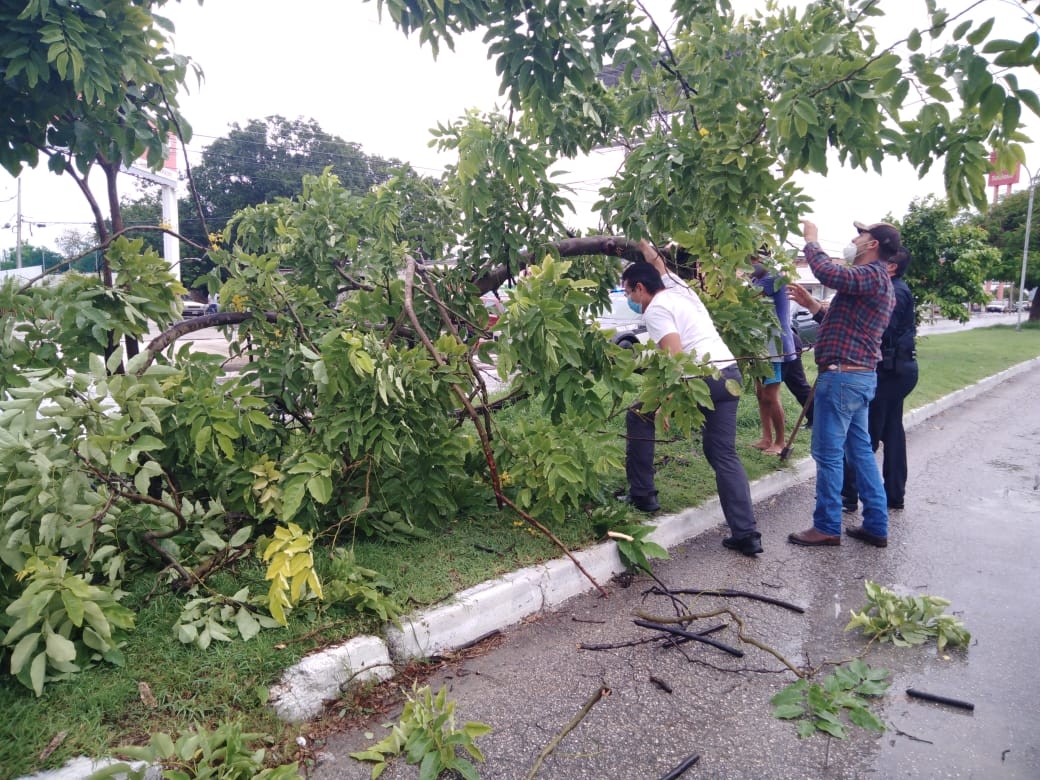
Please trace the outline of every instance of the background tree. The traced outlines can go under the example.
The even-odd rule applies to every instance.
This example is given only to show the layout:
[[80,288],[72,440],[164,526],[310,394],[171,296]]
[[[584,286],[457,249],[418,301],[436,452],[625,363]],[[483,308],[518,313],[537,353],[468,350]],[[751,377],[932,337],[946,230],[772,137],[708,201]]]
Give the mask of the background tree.
[[101,254],[96,237],[87,232],[73,229],[63,231],[56,241],[57,249],[66,261],[79,258],[66,267],[84,273],[99,273],[101,266]]
[[[158,185],[139,185],[138,192],[135,196],[122,196],[120,203],[120,211],[124,229],[137,227],[154,228],[162,223],[162,203]],[[164,252],[163,234],[153,230],[139,232],[134,230],[129,234],[136,238],[143,238],[144,246],[160,254]],[[182,252],[188,250],[188,245],[181,245]],[[197,249],[191,251],[197,253]]]
[[[259,119],[249,119],[244,126],[234,123],[226,136],[216,139],[204,150],[201,162],[193,168],[194,182],[207,222],[213,230],[219,232],[235,213],[247,207],[299,195],[304,175],[318,175],[327,167],[338,177],[343,187],[351,192],[360,193],[387,179],[391,168],[398,166],[401,162],[364,154],[359,145],[325,132],[313,118],[290,120],[277,115]],[[193,214],[194,205],[189,198],[184,209],[182,227],[186,234],[202,238],[197,214]]]
[[[21,249],[21,267],[42,267],[44,270],[55,267],[61,263],[63,259],[62,255],[46,247],[33,245],[32,243],[23,241]],[[0,265],[0,269],[5,270],[15,269],[18,264],[16,247],[5,251],[5,258]]]
[[[1017,290],[1021,280],[1022,255],[1025,244],[1025,231],[1029,194],[1028,190],[1006,196],[987,211],[977,216],[973,221],[987,232],[989,243],[1000,252],[999,261],[986,270],[987,278],[1012,282]],[[1040,285],[1040,217],[1040,206],[1034,202],[1034,212],[1031,224],[1025,289],[1031,290]],[[1040,320],[1040,307],[1030,307],[1029,320]],[[1018,300],[1020,295],[1016,292],[1014,299]]]
[[[173,25],[157,12],[168,0],[90,0],[73,4],[43,0],[0,0],[0,105],[4,105],[4,118],[0,125],[0,163],[15,176],[24,165],[34,166],[44,157],[49,169],[72,179],[89,204],[101,242],[106,244],[123,229],[117,180],[121,169],[144,156],[153,168],[161,166],[169,133],[176,133],[186,142],[192,129],[178,112],[177,95],[189,72],[189,60],[172,52],[164,35]],[[152,283],[165,282],[152,294],[136,300],[112,301],[113,310],[125,305],[136,315],[121,322],[112,318],[107,329],[85,329],[84,338],[103,341],[105,354],[111,356],[122,340],[129,355],[137,354],[138,340],[147,330],[149,319],[167,323],[174,314],[177,290],[165,269],[156,270]],[[129,283],[120,289],[106,253],[102,261],[101,284],[115,297],[129,294]],[[86,183],[91,169],[101,170],[105,181],[107,214]]]
[[988,271],[1000,262],[999,252],[989,244],[986,232],[971,221],[952,217],[949,206],[933,196],[912,201],[900,226],[904,243],[913,259],[906,276],[918,304],[926,307],[937,306],[942,316],[961,321],[969,320],[970,314],[965,304],[985,305],[990,296],[982,290]]

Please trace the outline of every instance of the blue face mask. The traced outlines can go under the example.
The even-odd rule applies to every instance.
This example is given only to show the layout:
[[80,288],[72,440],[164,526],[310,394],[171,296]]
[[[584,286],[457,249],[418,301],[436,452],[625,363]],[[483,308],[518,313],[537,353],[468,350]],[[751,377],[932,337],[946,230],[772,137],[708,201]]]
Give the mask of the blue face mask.
[[643,309],[642,304],[635,302],[628,298],[627,303],[628,307],[635,313],[640,315],[643,313]]

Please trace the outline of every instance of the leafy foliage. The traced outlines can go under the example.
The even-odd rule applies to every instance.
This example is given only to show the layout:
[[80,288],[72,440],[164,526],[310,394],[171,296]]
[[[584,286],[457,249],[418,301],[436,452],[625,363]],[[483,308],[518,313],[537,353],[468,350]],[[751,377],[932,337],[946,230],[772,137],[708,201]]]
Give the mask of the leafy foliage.
[[[237,722],[224,722],[211,731],[203,727],[179,734],[176,738],[164,732],[153,734],[147,746],[126,746],[118,748],[114,752],[135,760],[164,765],[161,777],[167,780],[287,780],[295,780],[302,777],[296,763],[265,768],[266,749],[252,746],[269,738],[262,734],[245,732]],[[137,769],[125,763],[114,763],[90,775],[88,780],[102,780],[115,777],[142,780],[150,771],[147,765]]]
[[[1000,252],[1000,259],[986,268],[986,279],[1013,280],[1016,292],[1021,280],[1023,253],[1026,248],[1026,222],[1029,221],[1029,242],[1026,269],[1025,287],[1028,292],[1040,285],[1040,207],[1034,191],[1032,219],[1028,219],[1030,196],[1029,190],[1006,195],[985,213],[970,219],[970,223],[980,225],[986,232],[988,242]],[[1030,320],[1040,316],[1040,308],[1034,307],[1030,310]],[[1017,301],[1020,296],[1017,291],[1014,296]]]
[[807,738],[819,731],[840,739],[845,739],[847,735],[843,714],[853,725],[879,732],[886,730],[884,724],[870,709],[867,697],[879,697],[889,689],[888,669],[872,668],[858,658],[847,664],[840,666],[820,683],[815,683],[803,678],[789,685],[771,699],[773,717],[786,720],[797,720],[798,737]]
[[981,286],[988,272],[999,259],[999,252],[989,245],[985,234],[979,227],[952,219],[949,205],[930,197],[912,202],[901,225],[905,245],[911,254],[912,260],[905,277],[914,292],[918,304],[938,306],[943,317],[965,321],[971,316],[964,303],[984,304],[988,297]]
[[269,565],[265,576],[271,583],[268,594],[268,606],[272,615],[279,624],[287,625],[285,611],[307,596],[323,598],[322,586],[314,569],[312,548],[313,538],[293,523],[275,528],[273,538],[262,545],[261,557]]
[[339,547],[332,550],[324,591],[324,598],[327,603],[344,603],[352,605],[358,612],[373,613],[385,622],[395,620],[401,613],[401,607],[392,595],[384,592],[389,589],[389,584],[378,572],[358,565],[351,550]]
[[4,612],[15,620],[3,636],[3,644],[11,648],[10,669],[15,678],[41,696],[46,682],[61,679],[101,660],[120,665],[125,661],[119,648],[122,636],[134,626],[134,613],[118,603],[121,594],[92,585],[82,577],[68,572],[68,563],[64,558],[52,556],[45,560],[31,558],[18,574],[18,579],[28,579],[29,583],[18,598],[10,603]]
[[890,641],[897,646],[921,645],[933,637],[936,641],[938,650],[942,651],[947,645],[962,646],[970,642],[971,636],[959,619],[944,613],[950,602],[938,596],[901,596],[882,586],[868,580],[864,583],[868,604],[861,612],[854,612],[845,630],[860,629],[867,635],[882,641]]
[[263,614],[258,614],[258,608],[250,597],[248,588],[243,588],[229,598],[220,595],[194,598],[186,603],[178,619],[175,629],[179,641],[186,644],[194,644],[201,650],[206,650],[213,641],[232,641],[235,635],[246,641],[252,638],[263,628],[272,628],[282,624],[273,618]]
[[418,687],[415,683],[399,720],[387,737],[365,750],[349,754],[353,759],[374,762],[371,776],[373,780],[381,776],[391,759],[403,754],[410,765],[419,765],[419,780],[437,780],[445,770],[453,770],[458,776],[471,780],[477,780],[479,776],[471,761],[457,754],[460,748],[476,761],[483,761],[483,755],[473,740],[491,731],[490,726],[469,720],[460,728],[456,728],[454,716],[455,703],[448,700],[446,685],[435,696],[428,686]]
[[669,555],[666,549],[654,542],[647,540],[647,536],[653,532],[654,527],[647,525],[625,525],[614,528],[608,535],[615,543],[622,560],[629,569],[647,571],[651,570],[650,558],[667,559]]
[[23,162],[35,167],[41,152],[48,157],[51,170],[86,172],[99,156],[114,165],[131,163],[146,152],[150,165],[161,164],[166,137],[177,125],[190,136],[190,128],[176,112],[178,89],[187,76],[190,61],[167,48],[166,33],[172,29],[170,22],[156,13],[168,0],[91,0],[74,4],[60,2],[6,0],[0,4],[0,69],[5,75],[0,84],[0,101],[10,119],[0,132],[0,164],[16,177]]
[[[325,132],[314,119],[288,119],[274,114],[263,119],[250,119],[242,125],[234,123],[225,136],[215,140],[203,151],[201,161],[193,167],[192,179],[201,209],[199,213],[194,195],[181,198],[178,204],[180,232],[202,247],[209,244],[209,233],[222,231],[242,209],[301,195],[303,176],[318,176],[326,169],[335,174],[348,192],[361,194],[391,178],[402,163],[363,153],[360,146]],[[214,267],[209,258],[199,258],[182,274],[189,286]],[[182,251],[187,256],[198,252]]]

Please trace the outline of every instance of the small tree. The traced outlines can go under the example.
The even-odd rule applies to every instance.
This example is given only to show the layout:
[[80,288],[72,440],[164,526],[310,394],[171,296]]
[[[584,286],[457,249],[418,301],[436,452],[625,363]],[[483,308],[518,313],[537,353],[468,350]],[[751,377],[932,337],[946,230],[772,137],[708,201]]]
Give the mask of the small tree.
[[983,304],[989,299],[982,286],[987,274],[999,261],[999,252],[987,242],[987,233],[969,220],[952,218],[947,204],[931,196],[912,202],[901,225],[903,240],[913,259],[905,277],[919,304],[938,306],[943,316],[964,322],[971,317],[964,304]]

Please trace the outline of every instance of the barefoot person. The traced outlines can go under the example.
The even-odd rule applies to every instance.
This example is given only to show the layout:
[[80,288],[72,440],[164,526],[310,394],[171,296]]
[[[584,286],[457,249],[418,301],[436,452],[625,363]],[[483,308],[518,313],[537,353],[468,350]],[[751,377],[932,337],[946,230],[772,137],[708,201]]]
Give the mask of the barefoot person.
[[[817,280],[837,291],[824,315],[815,348],[818,371],[811,450],[817,468],[816,499],[812,528],[788,535],[790,543],[803,546],[836,546],[841,544],[842,512],[843,456],[847,455],[853,469],[863,504],[863,525],[846,529],[846,535],[877,547],[887,547],[888,524],[887,501],[868,432],[868,407],[877,385],[876,365],[881,359],[880,343],[896,301],[886,262],[902,247],[898,229],[883,222],[868,226],[854,222],[857,234],[843,253],[848,266],[833,262],[818,244],[818,227],[806,220],[802,228],[806,243],[804,254]],[[823,305],[792,284],[791,296],[815,314]]]
[[785,415],[780,396],[780,388],[783,377],[783,363],[797,358],[790,323],[790,301],[784,284],[778,284],[777,277],[766,270],[758,256],[752,258],[752,284],[761,289],[762,295],[770,300],[779,323],[771,335],[768,345],[772,374],[764,379],[756,379],[756,394],[762,431],[761,439],[750,445],[766,453],[779,455],[785,447]]

